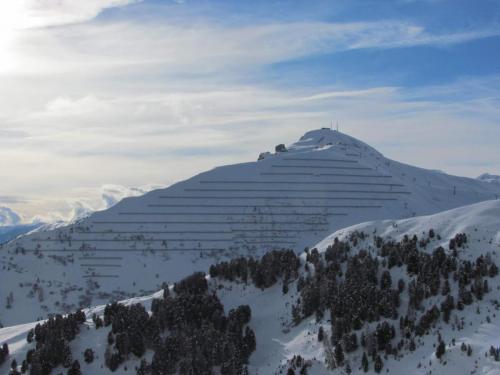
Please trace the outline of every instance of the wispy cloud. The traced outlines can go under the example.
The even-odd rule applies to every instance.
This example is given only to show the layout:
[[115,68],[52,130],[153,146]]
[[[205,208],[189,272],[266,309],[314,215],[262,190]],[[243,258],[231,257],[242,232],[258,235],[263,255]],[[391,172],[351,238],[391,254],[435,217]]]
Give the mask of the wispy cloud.
[[17,29],[38,28],[43,27],[63,25],[82,22],[90,20],[94,18],[104,10],[110,8],[124,6],[141,1],[143,0],[87,0],[83,1],[75,0],[17,0],[11,5],[3,8],[5,18],[9,18],[13,27]]
[[343,23],[310,22],[278,23],[238,27],[233,25],[209,24],[178,25],[155,21],[147,25],[120,21],[122,22],[85,24],[42,30],[26,30],[20,34],[15,48],[12,52],[18,63],[9,70],[4,70],[3,74],[59,74],[63,73],[80,74],[117,74],[136,69],[153,69],[172,76],[181,73],[199,77],[223,70],[242,71],[301,57],[356,49],[409,47],[419,45],[449,45],[492,36],[500,35],[500,28],[453,33],[432,33],[422,26],[398,21],[386,21]]

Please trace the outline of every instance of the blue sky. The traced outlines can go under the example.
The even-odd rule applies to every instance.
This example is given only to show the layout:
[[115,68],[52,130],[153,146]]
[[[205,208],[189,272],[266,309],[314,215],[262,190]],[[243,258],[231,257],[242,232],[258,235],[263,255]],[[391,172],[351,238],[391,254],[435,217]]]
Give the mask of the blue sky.
[[46,220],[63,219],[82,211],[106,207],[110,189],[120,197],[129,194],[131,185],[146,191],[151,186],[166,185],[220,164],[254,160],[257,154],[279,143],[292,143],[306,131],[340,120],[342,130],[372,145],[388,157],[419,166],[472,177],[484,172],[500,173],[500,5],[499,1],[416,0],[262,1],[73,0],[23,0],[0,4],[0,158],[5,179],[0,188],[0,205],[15,210],[26,222],[36,217]]

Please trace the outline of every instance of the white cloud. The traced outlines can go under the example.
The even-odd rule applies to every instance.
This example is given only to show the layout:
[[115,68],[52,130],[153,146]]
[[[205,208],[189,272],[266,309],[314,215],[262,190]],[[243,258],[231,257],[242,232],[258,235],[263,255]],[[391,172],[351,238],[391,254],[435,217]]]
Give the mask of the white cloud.
[[364,48],[392,48],[419,45],[447,45],[500,34],[500,29],[491,29],[449,34],[434,34],[417,25],[395,21],[343,23],[308,22],[276,23],[239,27],[220,24],[199,23],[187,24],[171,23],[167,21],[151,21],[146,24],[122,21],[111,23],[89,23],[42,30],[26,30],[19,35],[17,42],[11,53],[11,59],[15,59],[18,64],[3,68],[3,74],[59,74],[63,73],[100,75],[141,70],[149,70],[172,76],[181,73],[202,76],[228,70],[241,72],[256,69],[265,65],[309,55]]
[[142,195],[154,189],[162,187],[158,185],[146,185],[138,187],[128,188],[120,185],[106,184],[101,187],[103,205],[97,209],[106,209],[111,207],[123,199],[127,197],[133,197]]
[[0,226],[10,226],[17,225],[21,223],[21,217],[15,212],[11,209],[7,207],[1,207],[0,205]]
[[142,0],[37,0],[18,0],[10,2],[6,2],[0,5],[0,10],[5,20],[10,20],[10,26],[16,29],[37,28],[42,27],[62,25],[81,22],[93,19],[105,9],[115,7],[124,6]]
[[[149,181],[157,181],[165,185],[218,165],[255,160],[259,152],[273,149],[275,144],[293,142],[307,130],[329,125],[331,120],[340,120],[341,130],[370,143],[391,158],[430,168],[476,177],[479,162],[483,171],[495,172],[500,163],[496,141],[500,135],[497,120],[500,113],[498,100],[492,95],[497,81],[491,78],[482,82],[465,81],[450,85],[431,87],[424,90],[407,90],[395,87],[382,87],[363,90],[332,90],[319,93],[309,89],[289,91],[254,86],[225,86],[225,90],[210,90],[161,92],[154,88],[115,94],[65,97],[49,100],[41,109],[15,123],[16,130],[28,135],[23,140],[21,148],[0,138],[0,160],[11,160],[2,167],[2,173],[17,178],[4,180],[0,189],[0,195],[15,192],[30,199],[28,203],[18,203],[15,209],[28,215],[57,210],[60,214],[58,218],[67,219],[75,215],[108,207],[123,197],[143,193],[148,188],[126,189],[121,186],[107,185],[108,180],[123,186],[137,186]],[[470,143],[482,145],[474,153],[464,154]],[[446,101],[449,91],[457,94],[456,100]],[[84,186],[104,186],[98,190]],[[489,133],[488,142],[480,135]],[[36,185],[36,196],[32,195]]]
[[[86,217],[96,211],[104,210],[113,206],[125,198],[140,196],[154,189],[161,188],[162,186],[153,184],[130,188],[121,185],[111,184],[106,184],[99,188],[91,189],[78,188],[76,194],[71,198],[66,197],[56,201],[52,201],[49,207],[51,206],[50,210],[41,214],[37,214],[29,219],[24,221],[26,223],[49,223],[72,222]],[[1,224],[2,207],[0,207],[0,222]],[[19,219],[18,223],[22,222]]]
[[[121,22],[89,22],[58,27],[17,31],[16,43],[12,44],[7,59],[0,59],[0,155],[2,174],[17,177],[1,181],[0,195],[17,194],[28,198],[29,202],[18,202],[11,207],[29,217],[51,211],[43,220],[66,219],[110,206],[123,197],[141,193],[145,188],[133,190],[107,185],[111,181],[120,186],[137,186],[151,181],[166,185],[218,165],[253,160],[259,152],[271,149],[278,143],[293,142],[309,129],[329,125],[331,120],[340,120],[342,129],[372,144],[392,157],[424,166],[473,175],[478,174],[474,168],[453,166],[451,160],[460,160],[459,147],[465,147],[464,134],[477,126],[494,128],[489,132],[500,137],[495,127],[499,114],[498,85],[466,82],[429,88],[427,92],[409,91],[394,87],[324,87],[320,90],[307,88],[281,88],[270,83],[248,84],[269,64],[316,54],[360,48],[383,48],[427,44],[437,45],[455,43],[499,33],[494,30],[436,36],[418,25],[389,21],[354,23],[272,23],[241,27],[199,21],[188,24],[166,20],[145,23]],[[123,5],[131,1],[50,1],[40,17],[39,26],[81,22],[90,19],[106,7]],[[491,160],[492,165],[500,165],[496,145],[486,144],[471,157],[472,161]],[[462,94],[455,102],[445,103],[443,99],[458,89]],[[458,145],[446,155],[442,155],[444,143]],[[472,98],[466,95],[467,90],[476,93]],[[88,186],[108,186],[96,190]],[[389,144],[388,139],[397,140],[397,144]]]

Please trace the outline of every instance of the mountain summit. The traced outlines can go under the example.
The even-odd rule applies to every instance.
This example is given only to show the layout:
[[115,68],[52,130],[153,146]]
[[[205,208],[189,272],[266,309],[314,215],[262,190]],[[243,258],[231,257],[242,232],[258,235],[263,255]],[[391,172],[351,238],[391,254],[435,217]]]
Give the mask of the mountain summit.
[[259,161],[219,167],[163,189],[154,190],[142,196],[125,199],[110,209],[96,213],[76,223],[50,231],[32,233],[9,243],[0,250],[0,262],[2,266],[0,299],[5,300],[13,293],[9,307],[0,306],[0,321],[3,325],[30,321],[49,313],[65,311],[157,290],[163,281],[173,281],[199,270],[205,271],[212,262],[244,255],[259,256],[271,249],[284,248],[300,251],[338,229],[366,221],[381,219],[400,219],[429,214],[499,197],[500,186],[473,179],[453,176],[392,161],[370,146],[345,134],[329,129],[319,129],[307,133],[291,146],[277,145],[275,153],[262,153]]

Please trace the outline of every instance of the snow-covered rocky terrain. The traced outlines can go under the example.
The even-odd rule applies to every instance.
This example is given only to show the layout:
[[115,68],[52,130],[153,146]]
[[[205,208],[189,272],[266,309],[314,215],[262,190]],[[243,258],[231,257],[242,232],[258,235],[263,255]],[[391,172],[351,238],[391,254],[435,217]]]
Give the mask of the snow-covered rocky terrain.
[[[255,335],[256,346],[243,370],[250,374],[326,374],[365,373],[363,366],[371,373],[381,366],[381,373],[404,374],[500,374],[500,327],[497,315],[500,308],[500,278],[497,267],[500,263],[500,200],[491,200],[428,216],[396,220],[371,221],[342,229],[328,236],[298,258],[297,265],[287,257],[274,264],[270,255],[256,267],[248,265],[250,272],[246,283],[242,280],[242,267],[227,263],[211,268],[206,295],[214,293],[223,305],[226,314],[241,305],[249,305],[252,316],[246,324]],[[103,316],[104,305],[86,310],[87,319],[70,342],[71,362],[78,360],[82,374],[104,374],[111,373],[105,362],[110,355],[124,350],[119,338],[125,319],[119,325],[108,309],[113,324],[96,329],[97,319],[91,320],[91,315]],[[28,351],[35,348],[35,341],[28,343],[26,338],[37,323],[28,323],[0,329],[0,343],[8,342],[10,353],[0,372],[7,373],[10,362],[15,358],[19,368]],[[158,372],[158,365],[170,361],[146,346],[146,352],[142,354],[144,374],[148,373],[149,364],[153,361],[153,374],[166,374],[171,372]],[[132,352],[123,356],[114,374],[135,373],[142,360]],[[149,311],[154,299],[164,301],[165,290],[150,295],[121,301],[126,305],[141,304]],[[183,294],[182,287],[170,285],[165,300],[177,301],[175,295]],[[87,364],[83,354],[86,349],[93,349],[93,361]],[[191,353],[186,354],[194,367],[195,343]],[[163,333],[163,341],[176,330],[172,329]],[[159,314],[157,302],[151,319]],[[344,292],[349,292],[344,299],[334,301]],[[67,371],[58,364],[54,372]],[[202,328],[200,333],[209,336],[208,328]],[[116,344],[107,344],[110,335]],[[374,296],[365,295],[368,289]],[[215,373],[223,370],[216,366]],[[182,315],[173,319],[182,320]],[[111,326],[115,335],[110,334]]]
[[258,161],[216,168],[164,189],[155,190],[139,197],[125,199],[110,209],[96,213],[76,223],[49,231],[38,231],[15,240],[0,247],[0,323],[5,326],[33,321],[51,313],[64,312],[148,293],[158,290],[163,282],[172,282],[197,271],[206,271],[211,264],[239,256],[259,256],[272,249],[286,248],[300,251],[338,229],[369,220],[406,218],[433,213],[500,197],[500,186],[479,180],[448,175],[440,172],[422,169],[390,160],[368,145],[345,134],[327,128],[306,133],[300,140],[288,147],[280,146],[275,153],[262,153]]

